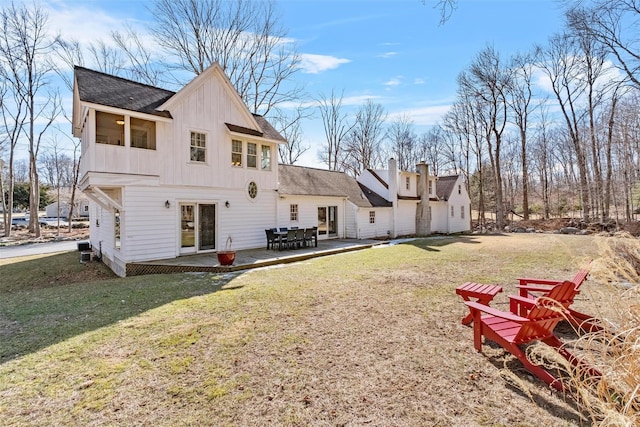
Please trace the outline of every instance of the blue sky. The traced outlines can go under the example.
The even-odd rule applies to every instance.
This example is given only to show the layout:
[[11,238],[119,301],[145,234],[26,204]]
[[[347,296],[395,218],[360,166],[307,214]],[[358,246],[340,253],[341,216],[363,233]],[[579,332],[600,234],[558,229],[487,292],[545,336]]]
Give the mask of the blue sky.
[[[441,118],[455,97],[457,75],[467,66],[478,51],[491,44],[506,57],[518,51],[526,51],[535,43],[544,44],[549,36],[562,28],[562,12],[556,0],[461,0],[447,24],[439,25],[439,12],[417,0],[346,0],[280,0],[278,4],[283,26],[288,29],[289,35],[296,42],[303,57],[305,67],[297,76],[298,83],[303,84],[310,98],[317,98],[319,94],[329,95],[331,91],[344,92],[344,105],[354,110],[369,98],[383,105],[390,119],[405,114],[413,119],[418,133],[424,132]],[[140,30],[144,29],[150,18],[145,1],[95,0],[54,0],[40,3],[48,10],[51,28],[81,40],[108,39],[110,30],[120,30],[125,23]],[[320,119],[316,118],[303,124],[303,142],[311,147],[300,163],[319,167],[316,154],[324,136]],[[70,110],[71,94],[64,97]]]

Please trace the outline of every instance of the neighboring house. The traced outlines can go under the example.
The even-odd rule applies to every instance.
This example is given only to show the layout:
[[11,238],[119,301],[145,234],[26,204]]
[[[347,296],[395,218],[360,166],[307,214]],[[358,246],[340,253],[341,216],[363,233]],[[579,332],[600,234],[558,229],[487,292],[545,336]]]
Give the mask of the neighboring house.
[[[55,217],[68,218],[70,205],[69,201],[71,197],[71,189],[67,188],[61,188],[60,199],[60,212],[58,212],[58,202],[53,202],[45,207],[46,217],[54,218]],[[77,219],[89,219],[89,200],[81,191],[77,190],[74,199],[73,217]],[[57,192],[52,192],[52,198],[57,199]]]
[[[297,226],[302,228],[318,226],[319,239],[393,237],[404,235],[427,235],[434,231],[448,233],[468,230],[468,197],[465,190],[456,195],[457,183],[440,192],[442,178],[429,177],[426,164],[418,165],[418,173],[396,171],[393,158],[387,171],[365,171],[357,180],[344,173],[304,167],[277,164],[278,144],[287,142],[262,116],[252,115],[220,67],[215,63],[176,93],[80,67],[74,69],[73,135],[81,139],[82,153],[79,187],[90,200],[90,240],[93,248],[113,271],[122,276],[126,276],[127,264],[223,250],[230,239],[235,250],[264,247],[267,228]],[[453,202],[467,205],[454,207],[454,214],[467,213],[460,221],[442,218],[429,219],[429,209],[441,216]]]

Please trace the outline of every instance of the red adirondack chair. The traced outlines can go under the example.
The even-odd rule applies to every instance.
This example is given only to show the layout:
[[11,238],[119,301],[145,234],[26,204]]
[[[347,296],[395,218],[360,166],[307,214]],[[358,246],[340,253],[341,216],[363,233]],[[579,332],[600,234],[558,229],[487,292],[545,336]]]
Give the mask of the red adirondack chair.
[[[563,282],[562,280],[556,280],[529,278],[519,278],[519,285],[516,286],[520,289],[520,296],[528,298],[537,298],[543,296],[548,297],[551,290]],[[575,310],[569,306],[573,303],[573,300],[559,301],[567,310],[566,318],[572,325],[580,329],[590,332],[597,331],[603,328],[593,321],[593,317]],[[584,268],[579,270],[571,282],[573,283],[577,294],[581,286],[587,279],[589,272],[588,268]],[[526,309],[524,305],[520,305],[520,309],[517,313],[521,316],[526,316]]]
[[[562,383],[543,367],[532,363],[520,346],[538,340],[557,349],[561,355],[575,366],[583,363],[568,351],[553,332],[557,324],[563,319],[562,306],[550,298],[556,297],[563,299],[570,298],[576,293],[574,283],[570,281],[564,281],[549,292],[549,297],[534,299],[515,297],[519,304],[528,306],[526,318],[511,312],[504,312],[476,302],[466,301],[465,303],[470,309],[473,317],[474,339],[474,346],[478,352],[482,352],[482,336],[499,344],[520,360],[527,370],[549,385],[559,390],[564,390]],[[598,371],[592,370],[592,375],[599,375]]]

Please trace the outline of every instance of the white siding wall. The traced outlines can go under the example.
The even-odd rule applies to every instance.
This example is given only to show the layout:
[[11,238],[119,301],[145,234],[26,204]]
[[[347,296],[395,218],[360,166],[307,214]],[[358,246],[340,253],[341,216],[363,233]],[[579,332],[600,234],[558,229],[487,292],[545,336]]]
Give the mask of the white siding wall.
[[[417,194],[417,173],[403,172],[399,172],[398,187],[398,196],[415,197]],[[406,188],[406,181],[409,177],[409,189]]]
[[[278,217],[277,224],[273,224],[265,228],[274,227],[289,227],[296,226],[300,228],[306,228],[318,225],[318,207],[325,206],[338,206],[337,221],[337,226],[338,238],[343,238],[347,237],[347,229],[354,229],[355,225],[348,225],[347,223],[349,216],[346,212],[350,203],[341,197],[303,196],[288,195],[278,199]],[[290,221],[290,204],[298,204],[298,221]]]
[[432,201],[430,203],[432,219],[431,220],[431,233],[448,233],[449,223],[449,217],[450,213],[448,209],[448,204],[444,201],[440,201],[436,202]]
[[[228,92],[219,83],[217,79],[208,79],[185,95],[180,102],[170,108],[174,123],[164,125],[159,133],[167,136],[167,155],[161,158],[162,168],[161,185],[214,186],[233,188],[244,188],[250,180],[256,181],[259,187],[272,190],[277,189],[277,144],[246,136],[230,135],[224,123],[229,123],[245,127],[254,127],[240,110]],[[250,169],[246,167],[247,142],[255,142],[258,146],[258,164],[261,145],[269,146],[271,151],[271,170],[265,171],[259,169]],[[192,131],[206,134],[206,163],[190,162],[190,135]],[[231,142],[233,138],[243,141],[243,167],[233,167],[231,163]]]
[[[385,208],[360,208],[358,211],[358,223],[359,231],[358,235],[360,239],[366,239],[380,237],[387,237],[392,225],[392,209],[389,207]],[[369,221],[369,211],[375,211],[375,223],[370,225]]]
[[402,236],[415,234],[415,222],[416,206],[417,202],[413,200],[398,200],[396,230],[397,236]]
[[[264,229],[272,227],[276,219],[276,192],[259,192],[255,200],[250,200],[245,191],[237,191],[226,189],[187,187],[128,187],[125,192],[125,204],[127,211],[123,213],[122,226],[122,249],[129,262],[168,258],[179,256],[180,236],[180,203],[216,204],[216,249],[221,250],[225,248],[227,237],[232,236],[232,248],[237,250],[262,247],[266,240]],[[165,208],[165,200],[170,200],[170,209]],[[230,207],[225,207],[225,201],[229,201]]]
[[[449,217],[449,233],[456,233],[470,230],[470,200],[463,183],[461,177],[459,177],[448,202],[449,204],[449,210],[452,205],[454,208],[454,217]],[[464,205],[464,218],[461,217],[461,209]],[[460,195],[458,190],[460,187]]]

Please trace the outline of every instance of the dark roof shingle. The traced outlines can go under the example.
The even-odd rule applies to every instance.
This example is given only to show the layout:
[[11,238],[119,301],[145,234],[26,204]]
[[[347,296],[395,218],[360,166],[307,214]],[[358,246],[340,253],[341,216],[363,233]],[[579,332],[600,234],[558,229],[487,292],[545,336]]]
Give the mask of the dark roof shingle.
[[74,68],[80,100],[97,104],[164,117],[171,117],[168,111],[159,111],[155,109],[173,96],[175,92],[143,84],[82,67],[77,66]]
[[355,179],[345,173],[306,167],[291,165],[280,165],[279,166],[279,194],[297,195],[320,196],[346,197],[358,207],[372,207],[372,204],[363,192],[360,186]]
[[458,179],[458,175],[453,175],[447,176],[438,177],[436,184],[436,194],[439,199],[447,201],[451,195],[454,189],[456,183]]

